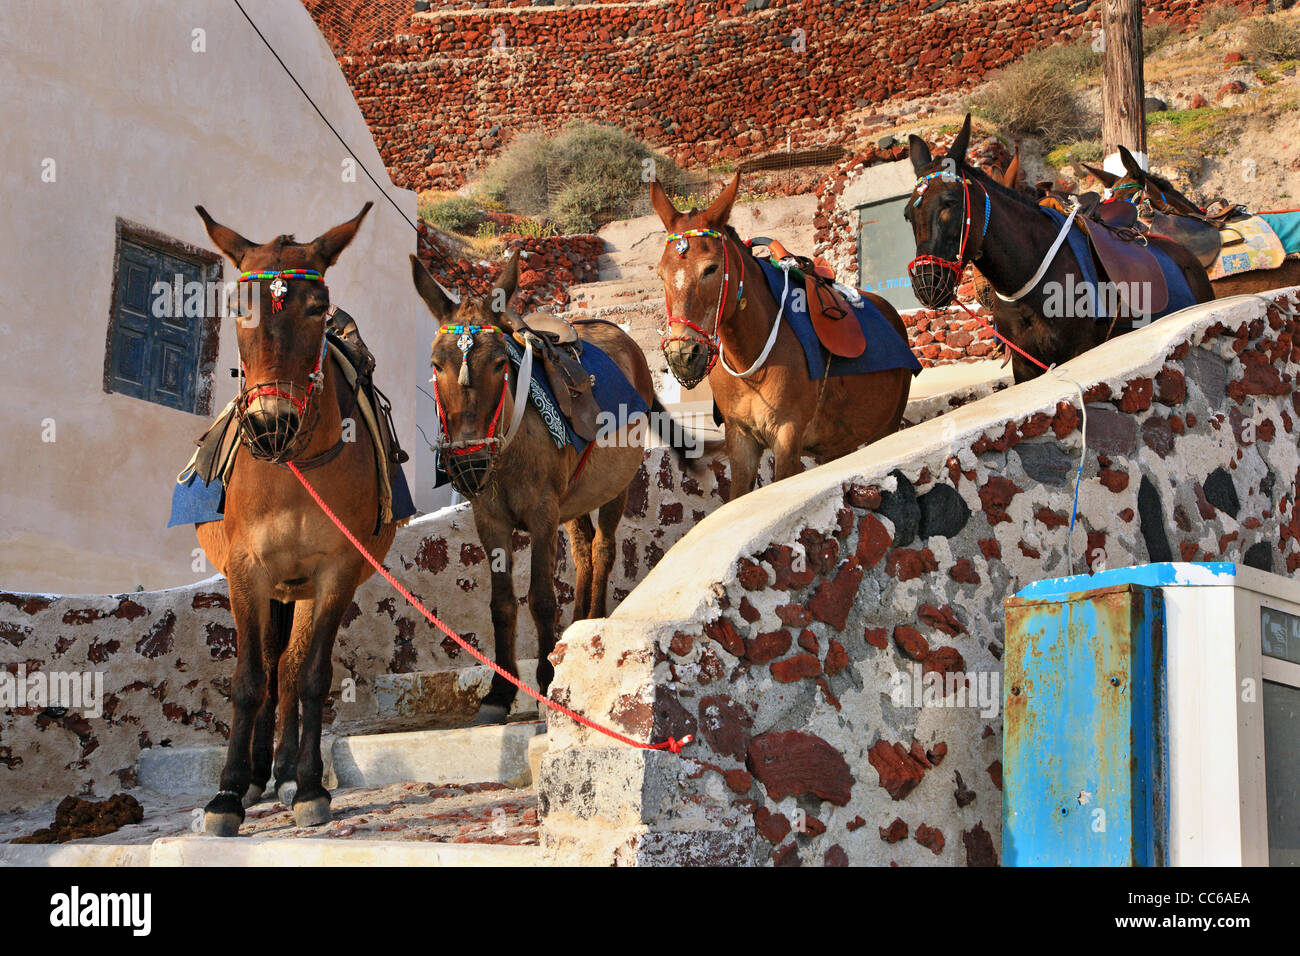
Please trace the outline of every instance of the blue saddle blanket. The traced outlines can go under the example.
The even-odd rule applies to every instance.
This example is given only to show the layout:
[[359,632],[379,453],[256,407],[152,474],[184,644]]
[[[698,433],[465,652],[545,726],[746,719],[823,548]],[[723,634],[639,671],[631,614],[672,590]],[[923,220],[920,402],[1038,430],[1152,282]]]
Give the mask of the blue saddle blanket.
[[[915,375],[921,371],[921,366],[907,343],[870,300],[863,298],[860,306],[851,306],[868,344],[862,355],[855,358],[831,357],[831,376],[853,375],[899,368],[909,369]],[[786,272],[764,259],[756,259],[762,268],[773,297],[782,308],[783,318],[794,332],[804,352],[811,380],[826,378],[828,352],[823,348],[812,325],[802,280],[793,275],[787,289]]]
[[[203,482],[196,474],[192,474],[187,481],[174,486],[169,527],[186,524],[197,524],[223,520],[225,488],[219,477],[208,483]],[[402,467],[394,464],[390,466],[391,470],[392,513],[394,521],[404,520],[417,513]]]
[[[579,361],[592,380],[593,397],[602,414],[611,416],[616,431],[635,415],[648,413],[649,406],[618,365],[603,350],[584,340]],[[585,451],[589,443],[574,432],[569,422],[560,411],[548,380],[537,359],[534,364],[529,386],[530,403],[542,417],[557,448],[571,445],[580,453]],[[516,382],[524,354],[523,347],[506,335],[505,342]],[[450,483],[440,461],[435,472],[435,488]]]
[[[1080,226],[1073,224],[1067,240],[1071,251],[1080,267],[1092,316],[1097,319],[1110,318],[1109,312],[1106,308],[1106,297],[1098,295],[1099,276],[1088,237]],[[1162,250],[1153,245],[1147,245],[1148,249],[1158,261],[1168,289],[1168,302],[1165,309],[1150,318],[1154,320],[1196,304],[1196,300],[1184,275],[1176,263]],[[1058,231],[1068,217],[1056,210],[1040,206],[1040,210],[1054,222]]]

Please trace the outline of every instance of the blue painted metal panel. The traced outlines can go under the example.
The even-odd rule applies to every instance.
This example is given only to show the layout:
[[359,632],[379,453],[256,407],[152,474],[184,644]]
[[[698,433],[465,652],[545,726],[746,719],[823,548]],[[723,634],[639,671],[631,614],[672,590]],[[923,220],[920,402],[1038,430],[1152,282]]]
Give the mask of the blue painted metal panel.
[[[1167,775],[1164,771],[1163,604],[1160,589],[1126,583],[1045,597],[1016,597],[1006,601],[1006,642],[1004,656],[1003,864],[1007,865],[1160,865],[1167,840]],[[1095,585],[1100,575],[1084,578]]]
[[1035,599],[1055,597],[1126,584],[1151,587],[1209,585],[1216,584],[1233,585],[1236,578],[1236,565],[1231,562],[1166,562],[1111,569],[1093,574],[1084,574],[1041,580],[1027,585],[1015,595],[1020,598]]

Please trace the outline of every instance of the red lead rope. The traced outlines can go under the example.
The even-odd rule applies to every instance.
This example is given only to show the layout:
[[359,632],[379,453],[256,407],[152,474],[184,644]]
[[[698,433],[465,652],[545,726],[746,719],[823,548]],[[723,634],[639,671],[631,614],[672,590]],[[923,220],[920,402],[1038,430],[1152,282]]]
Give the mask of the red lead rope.
[[489,659],[454,632],[420,602],[378,562],[338,518],[291,460],[286,464],[322,510],[375,570],[381,575],[415,608],[430,622],[478,660],[543,705],[565,715],[587,727],[628,745],[639,749],[665,751],[680,754],[683,747],[693,740],[692,734],[679,739],[670,737],[667,741],[654,744],[639,742],[594,722],[572,710],[548,698],[542,696]]

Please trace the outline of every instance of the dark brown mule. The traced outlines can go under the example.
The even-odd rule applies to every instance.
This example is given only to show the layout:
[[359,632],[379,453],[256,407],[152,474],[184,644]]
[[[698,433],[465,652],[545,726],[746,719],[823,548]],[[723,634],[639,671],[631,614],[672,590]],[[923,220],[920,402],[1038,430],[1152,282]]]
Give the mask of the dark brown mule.
[[[991,284],[976,267],[972,265],[971,272],[977,300],[984,308],[993,311],[996,301],[996,291]],[[1019,147],[1005,170],[993,166],[989,171],[994,179],[1009,189],[1019,190],[1020,165],[1019,158]],[[1006,350],[1009,358],[1011,350]]]
[[[1170,216],[1186,218],[1192,224],[1205,224],[1206,212],[1181,193],[1166,179],[1154,173],[1142,170],[1128,150],[1120,146],[1120,152],[1127,174],[1123,176],[1084,164],[1086,169],[1109,189],[1117,201],[1147,202],[1154,211]],[[1288,258],[1278,268],[1253,270],[1226,276],[1210,281],[1217,298],[1241,294],[1253,294],[1300,285],[1300,259]]]
[[[913,227],[917,258],[913,264],[913,291],[927,308],[944,308],[952,302],[960,269],[973,262],[998,292],[993,312],[996,329],[1014,344],[1047,365],[1062,363],[1133,327],[1131,320],[1107,321],[1084,315],[1047,316],[1044,308],[1052,289],[1083,287],[1083,273],[1068,243],[1063,244],[1039,279],[1013,303],[1003,298],[1021,293],[1035,275],[1061,230],[1045,215],[1034,201],[964,162],[972,130],[969,114],[946,156],[934,160],[926,143],[915,135],[910,137],[911,160],[919,183],[904,211]],[[1200,303],[1215,298],[1204,269],[1186,249],[1171,241],[1153,237],[1151,244],[1168,254],[1186,278],[1193,297]],[[1022,382],[1042,374],[1043,369],[1011,350],[1014,381]]]
[[[454,303],[415,257],[411,257],[415,288],[443,327],[458,326],[458,332],[440,330],[432,345],[433,380],[442,423],[440,459],[463,494],[471,498],[475,525],[491,569],[491,601],[496,663],[517,677],[515,650],[518,606],[512,582],[513,531],[526,529],[531,539],[529,606],[538,634],[537,684],[544,695],[555,672],[549,657],[556,641],[557,607],[554,581],[559,523],[565,523],[576,569],[574,620],[606,616],[607,583],[615,558],[615,532],[625,508],[629,486],[644,458],[644,439],[636,440],[637,427],[609,429],[588,447],[585,463],[571,445],[557,448],[539,411],[529,402],[515,431],[515,382],[507,382],[508,360],[504,337],[516,331],[506,307],[514,293],[519,273],[516,253],[487,297]],[[594,320],[575,326],[580,340],[597,346],[617,364],[662,425],[667,417],[655,397],[645,356],[631,337],[612,324]],[[516,695],[516,687],[496,674],[475,719],[476,724],[503,722]],[[543,374],[538,363],[532,374]]]
[[[381,561],[393,541],[395,524],[388,524],[375,534],[380,501],[374,451],[367,428],[357,428],[353,441],[343,441],[343,422],[338,396],[342,374],[332,360],[321,360],[329,295],[323,282],[291,277],[282,288],[261,279],[250,316],[238,319],[238,350],[249,387],[240,394],[242,444],[226,490],[224,520],[197,525],[196,534],[209,560],[226,576],[237,635],[237,663],[231,694],[235,712],[219,792],[205,807],[205,831],[211,835],[233,836],[244,818],[244,807],[257,799],[270,778],[278,706],[280,731],[274,758],[275,780],[287,799],[289,781],[297,782],[292,806],[297,826],[318,826],[330,818],[330,794],[323,788],[320,743],[323,704],[332,681],[332,651],[337,629],[358,585],[371,574],[371,567],[333,525],[290,471],[274,460],[296,462],[328,504],[371,553]],[[197,208],[214,243],[241,272],[275,272],[298,269],[325,273],[352,239],[371,203],[359,215],[303,245],[284,235],[266,244],[252,243]],[[273,294],[283,289],[279,309],[273,308]]]
[[[798,473],[805,453],[823,464],[898,430],[907,403],[912,377],[911,370],[899,369],[811,380],[802,347],[791,327],[782,321],[767,359],[746,378],[732,372],[748,373],[762,356],[779,310],[760,266],[728,223],[739,185],[739,173],[706,211],[679,212],[656,181],[651,184],[651,202],[669,235],[708,229],[721,235],[690,237],[684,255],[667,245],[657,270],[664,284],[672,334],[679,336],[664,351],[671,372],[686,385],[700,380],[709,360],[711,343],[698,333],[717,339],[719,356],[707,378],[724,423],[733,499],[752,491],[763,449],[773,450],[777,481]],[[906,343],[906,330],[896,310],[881,297],[864,293],[877,307]]]

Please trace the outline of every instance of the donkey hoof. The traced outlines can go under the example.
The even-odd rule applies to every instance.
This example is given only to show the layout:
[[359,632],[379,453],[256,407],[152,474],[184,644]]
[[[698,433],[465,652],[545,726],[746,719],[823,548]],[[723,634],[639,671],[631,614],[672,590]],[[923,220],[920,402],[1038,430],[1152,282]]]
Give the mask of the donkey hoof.
[[242,803],[245,808],[251,807],[260,801],[264,792],[264,788],[255,784],[250,784],[249,788],[242,799]]
[[479,708],[470,726],[479,726],[499,724],[505,723],[509,712],[509,705],[482,703]]
[[297,792],[297,783],[294,781],[287,781],[277,785],[276,795],[279,802],[287,807],[292,806]]
[[293,807],[295,822],[298,827],[315,827],[325,824],[331,819],[330,800],[328,796],[323,796],[312,799],[295,803]]
[[232,813],[217,813],[206,811],[204,817],[204,832],[206,836],[225,837],[236,837],[242,820],[239,814]]

